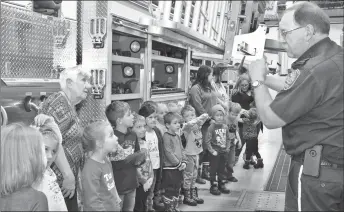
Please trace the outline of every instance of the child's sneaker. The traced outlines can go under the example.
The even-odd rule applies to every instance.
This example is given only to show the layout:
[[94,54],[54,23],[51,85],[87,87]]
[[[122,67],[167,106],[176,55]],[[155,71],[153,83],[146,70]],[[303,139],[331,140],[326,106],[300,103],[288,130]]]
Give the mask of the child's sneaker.
[[218,188],[221,193],[228,194],[230,193],[230,190],[226,188],[225,184],[221,182],[219,182],[218,187]]
[[229,176],[227,180],[231,182],[238,182],[237,178],[233,177],[235,176],[230,176],[230,178]]
[[174,211],[172,212],[182,212],[179,208],[179,198],[177,197],[173,197],[173,207]]
[[246,160],[245,161],[245,162],[243,166],[244,169],[250,169],[250,165],[249,167],[250,164],[250,161]]
[[173,196],[173,199],[170,199],[164,196],[161,198],[163,199],[164,207],[164,211],[169,212],[175,212],[175,201]]
[[214,195],[221,195],[221,192],[219,191],[217,183],[213,182],[211,182],[211,184],[210,193]]

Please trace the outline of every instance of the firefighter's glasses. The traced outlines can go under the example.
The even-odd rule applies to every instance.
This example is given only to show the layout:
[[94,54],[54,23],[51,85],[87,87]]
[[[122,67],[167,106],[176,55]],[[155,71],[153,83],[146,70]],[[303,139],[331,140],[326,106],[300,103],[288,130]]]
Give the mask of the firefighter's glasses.
[[287,35],[288,34],[294,31],[305,27],[303,26],[304,27],[300,27],[290,30],[279,30],[279,32],[283,39],[285,39]]

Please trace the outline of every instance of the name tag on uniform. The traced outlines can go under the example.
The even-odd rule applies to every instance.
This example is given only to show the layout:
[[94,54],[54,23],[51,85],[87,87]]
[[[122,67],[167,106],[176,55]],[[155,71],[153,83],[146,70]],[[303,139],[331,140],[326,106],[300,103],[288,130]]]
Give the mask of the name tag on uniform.
[[298,69],[294,70],[291,70],[291,73],[289,73],[286,79],[284,87],[284,90],[287,90],[291,88],[294,84],[297,79],[300,75],[300,70]]

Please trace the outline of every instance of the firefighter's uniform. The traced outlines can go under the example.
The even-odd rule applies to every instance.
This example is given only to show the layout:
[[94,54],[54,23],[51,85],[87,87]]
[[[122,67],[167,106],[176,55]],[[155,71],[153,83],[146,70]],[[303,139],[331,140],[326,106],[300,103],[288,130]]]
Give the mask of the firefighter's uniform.
[[[327,37],[313,46],[308,50],[296,61],[292,65],[292,70],[287,77],[284,88],[276,97],[270,106],[275,113],[283,120],[287,123],[282,129],[283,141],[287,153],[292,156],[286,192],[285,210],[312,211],[344,211],[343,180],[343,165],[344,163],[343,136],[343,49]],[[321,155],[320,162],[316,164],[308,163],[304,163],[305,151],[316,145],[322,145],[323,149],[317,154],[308,154],[314,157]],[[310,176],[305,174],[305,170],[311,167],[320,167],[319,176]]]

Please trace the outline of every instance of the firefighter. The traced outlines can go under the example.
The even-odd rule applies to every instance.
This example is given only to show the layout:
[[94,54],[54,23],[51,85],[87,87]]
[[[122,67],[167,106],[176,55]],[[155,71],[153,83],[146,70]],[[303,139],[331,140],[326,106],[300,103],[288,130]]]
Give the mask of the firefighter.
[[[287,153],[292,156],[287,184],[285,202],[285,209],[295,211],[344,211],[343,188],[343,166],[344,162],[343,153],[343,94],[343,49],[329,38],[330,21],[326,13],[315,4],[308,2],[298,2],[286,10],[279,24],[280,35],[284,41],[288,56],[292,58],[298,58],[292,65],[292,69],[285,81],[279,84],[266,77],[268,70],[265,59],[254,61],[249,66],[249,73],[252,83],[256,105],[262,121],[266,127],[270,129],[282,127],[283,143]],[[267,87],[273,88],[279,92],[273,101]]]

